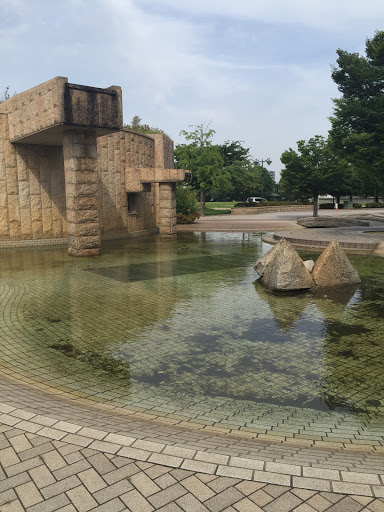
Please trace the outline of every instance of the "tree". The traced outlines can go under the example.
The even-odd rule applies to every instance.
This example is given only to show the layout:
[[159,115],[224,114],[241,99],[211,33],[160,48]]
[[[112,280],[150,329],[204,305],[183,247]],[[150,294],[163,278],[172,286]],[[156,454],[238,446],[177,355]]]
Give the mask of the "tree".
[[212,144],[211,140],[216,131],[209,128],[210,123],[204,124],[194,126],[194,130],[189,132],[182,130],[179,134],[184,136],[186,140],[191,142],[188,144],[178,144],[175,149],[175,153],[176,167],[190,170],[192,173],[192,181],[191,186],[200,191],[200,196],[201,216],[204,216],[204,210],[206,198],[206,194],[215,189],[220,188],[221,190],[230,188],[230,181],[228,172],[224,169],[224,162],[220,151],[220,147]]
[[281,178],[280,185],[283,192],[289,191],[291,196],[295,198],[306,199],[310,196],[313,196],[314,202],[313,217],[318,216],[318,199],[319,195],[328,192],[334,177],[336,160],[323,136],[316,135],[307,142],[303,140],[297,142],[299,153],[290,148],[281,155],[281,161],[285,166],[281,173]]
[[379,181],[383,181],[384,159],[384,31],[377,31],[372,39],[366,39],[366,56],[362,56],[357,53],[349,53],[340,49],[336,51],[338,55],[337,64],[333,69],[332,76],[342,94],[341,98],[334,99],[334,112],[331,118],[332,128],[330,133],[340,154],[359,169],[364,169]]
[[158,133],[164,134],[165,132],[162,130],[158,128],[152,127],[147,124],[141,124],[142,119],[137,115],[133,115],[135,116],[132,119],[131,124],[124,125],[124,128],[126,128],[136,132],[145,134]]

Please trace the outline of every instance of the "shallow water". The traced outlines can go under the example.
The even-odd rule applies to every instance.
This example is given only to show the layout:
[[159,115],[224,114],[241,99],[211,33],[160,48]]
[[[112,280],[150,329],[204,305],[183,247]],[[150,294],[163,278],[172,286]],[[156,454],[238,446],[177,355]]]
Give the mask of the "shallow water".
[[152,237],[105,243],[103,255],[97,258],[74,259],[66,255],[66,249],[45,249],[0,251],[0,364],[21,378],[25,376],[48,383],[51,387],[85,393],[123,406],[134,406],[209,422],[296,432],[304,424],[317,420],[324,432],[332,432],[332,422],[345,423],[348,436],[367,434],[381,437],[384,411],[384,258],[350,257],[363,282],[357,287],[279,295],[267,291],[257,282],[252,263],[271,247],[262,243],[259,233],[188,233],[179,234],[177,240],[162,240]]

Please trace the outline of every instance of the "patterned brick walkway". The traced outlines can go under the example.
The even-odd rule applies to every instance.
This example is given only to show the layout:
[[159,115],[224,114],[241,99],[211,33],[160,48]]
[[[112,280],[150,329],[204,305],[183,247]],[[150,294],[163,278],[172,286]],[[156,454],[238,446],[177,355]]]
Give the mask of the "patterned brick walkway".
[[324,511],[335,512],[384,511],[384,500],[379,498],[321,492],[271,484],[261,483],[173,468],[120,456],[51,439],[0,423],[0,512],[47,512],[51,511],[72,512],[98,511],[113,512],[125,511],[140,512],[149,512],[154,510],[174,512],[226,511],[231,512],[282,512],[295,511],[299,512]]

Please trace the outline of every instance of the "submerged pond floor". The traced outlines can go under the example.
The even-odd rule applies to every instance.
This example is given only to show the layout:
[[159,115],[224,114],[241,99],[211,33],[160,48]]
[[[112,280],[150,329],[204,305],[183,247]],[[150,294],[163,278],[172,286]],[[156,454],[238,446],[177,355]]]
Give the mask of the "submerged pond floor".
[[285,295],[269,293],[258,282],[252,263],[271,247],[262,242],[260,233],[205,233],[188,232],[179,234],[176,241],[143,237],[104,243],[104,253],[99,258],[70,258],[64,249],[0,250],[0,371],[55,390],[85,396],[120,407],[148,411],[209,425],[306,438],[337,438],[360,442],[384,441],[384,259],[365,256],[348,256],[363,280],[360,286]]

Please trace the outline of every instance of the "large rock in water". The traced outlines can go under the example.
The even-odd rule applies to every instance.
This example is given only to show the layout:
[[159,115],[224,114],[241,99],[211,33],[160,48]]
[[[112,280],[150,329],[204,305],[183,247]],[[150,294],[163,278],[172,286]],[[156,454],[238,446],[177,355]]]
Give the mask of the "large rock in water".
[[263,276],[265,269],[273,258],[274,253],[277,249],[278,251],[279,243],[275,244],[270,250],[256,261],[253,266],[254,266],[255,271],[259,274],[260,277]]
[[312,288],[314,285],[311,275],[305,267],[303,262],[291,244],[283,238],[265,255],[254,265],[255,269],[260,268],[260,263],[262,273],[261,282],[266,288],[275,291],[285,291],[307,289]]
[[318,287],[329,287],[341,285],[357,284],[361,282],[361,281],[357,273],[336,240],[334,240],[324,251],[319,257],[316,262],[312,272],[312,277]]

